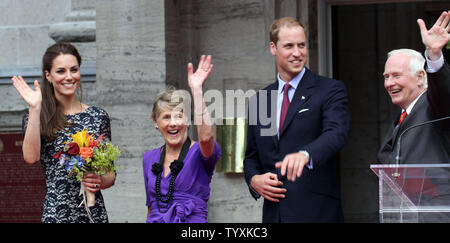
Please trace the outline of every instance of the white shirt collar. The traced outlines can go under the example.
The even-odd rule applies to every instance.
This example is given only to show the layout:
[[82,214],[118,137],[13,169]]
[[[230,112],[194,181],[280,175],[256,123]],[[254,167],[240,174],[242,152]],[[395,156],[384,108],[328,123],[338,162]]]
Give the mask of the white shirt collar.
[[[289,83],[294,90],[297,88],[305,72],[306,68],[303,68],[301,72],[290,81],[289,82]],[[286,82],[280,78],[280,74],[278,72],[277,76],[278,84],[278,93],[280,94],[283,90],[284,86]]]

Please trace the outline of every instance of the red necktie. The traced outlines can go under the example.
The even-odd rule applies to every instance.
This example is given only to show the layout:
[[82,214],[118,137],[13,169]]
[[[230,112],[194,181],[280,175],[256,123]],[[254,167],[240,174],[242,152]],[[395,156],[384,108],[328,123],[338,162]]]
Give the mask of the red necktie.
[[281,134],[285,118],[286,115],[290,104],[288,93],[289,90],[291,86],[289,85],[291,84],[286,83],[284,86],[284,91],[282,104],[280,116],[279,134]]
[[406,111],[404,111],[401,115],[399,120],[398,125],[400,125],[406,117],[407,115]]

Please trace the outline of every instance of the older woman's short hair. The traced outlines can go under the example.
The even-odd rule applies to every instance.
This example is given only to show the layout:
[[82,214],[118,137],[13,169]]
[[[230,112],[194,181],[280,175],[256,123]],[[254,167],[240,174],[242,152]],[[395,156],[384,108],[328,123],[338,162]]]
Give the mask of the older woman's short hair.
[[410,49],[395,49],[397,50],[393,50],[388,53],[388,58],[396,54],[402,54],[410,57],[410,59],[409,68],[412,76],[416,76],[418,72],[423,71],[424,73],[424,83],[423,81],[424,88],[427,88],[427,74],[424,69],[425,62],[425,58],[422,55],[422,54],[414,50]]
[[178,90],[171,86],[170,85],[167,89],[157,94],[157,95],[153,103],[152,116],[152,120],[156,121],[158,116],[162,111],[178,109],[184,113],[187,118],[190,118],[191,99],[188,91],[184,90]]

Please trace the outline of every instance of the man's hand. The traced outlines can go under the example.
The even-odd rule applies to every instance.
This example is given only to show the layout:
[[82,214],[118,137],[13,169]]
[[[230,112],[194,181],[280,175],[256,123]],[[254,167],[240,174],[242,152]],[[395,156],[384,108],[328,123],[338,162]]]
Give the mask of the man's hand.
[[286,155],[282,162],[278,162],[274,165],[277,169],[281,169],[281,175],[283,176],[287,175],[287,179],[291,181],[294,181],[301,176],[304,166],[308,164],[309,163],[309,159],[305,154],[297,152],[298,153],[294,153]]
[[274,202],[279,202],[280,197],[281,198],[285,198],[284,194],[288,191],[284,188],[278,188],[284,184],[280,181],[279,181],[276,174],[269,172],[261,175],[256,175],[252,177],[251,182],[251,187],[258,193],[263,197],[268,200]]
[[423,43],[425,45],[427,54],[430,60],[434,61],[440,58],[442,48],[447,45],[450,40],[450,11],[446,12],[444,11],[430,30],[427,30],[425,23],[422,19],[418,19],[417,22],[419,26]]

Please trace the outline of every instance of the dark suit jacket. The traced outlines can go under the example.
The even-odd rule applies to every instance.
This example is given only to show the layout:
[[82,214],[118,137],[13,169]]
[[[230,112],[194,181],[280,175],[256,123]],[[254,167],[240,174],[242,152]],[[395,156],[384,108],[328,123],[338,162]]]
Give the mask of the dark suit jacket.
[[[428,73],[428,90],[420,97],[410,113],[398,127],[397,125],[400,115],[400,111],[394,123],[392,123],[378,154],[378,162],[390,164],[395,163],[396,150],[398,138],[406,129],[417,124],[436,119],[450,115],[450,68],[446,62],[443,67],[436,73]],[[403,134],[401,139],[400,158],[400,163],[408,164],[421,163],[450,163],[450,120],[439,122],[410,129]]]
[[[344,145],[348,136],[349,126],[348,98],[345,86],[342,82],[317,75],[307,69],[296,90],[287,113],[279,140],[276,134],[272,136],[261,136],[261,129],[266,129],[274,123],[267,124],[261,123],[261,117],[267,115],[276,121],[276,110],[270,110],[270,105],[273,101],[276,108],[277,98],[270,96],[271,91],[278,91],[278,82],[273,83],[252,97],[249,107],[249,122],[247,136],[247,146],[244,164],[245,178],[249,186],[251,178],[255,175],[268,172],[277,173],[274,164],[280,161],[288,154],[304,150],[308,151],[315,167],[311,170],[304,168],[301,177],[294,182],[290,182],[285,178],[280,178],[284,183],[283,187],[287,189],[286,197],[276,204],[265,199],[263,209],[263,222],[339,222],[344,220],[341,206],[336,167],[337,163],[337,153]],[[257,124],[250,124],[253,116],[258,118]],[[257,103],[267,98],[267,105]],[[250,192],[256,198],[260,197],[250,188]]]

